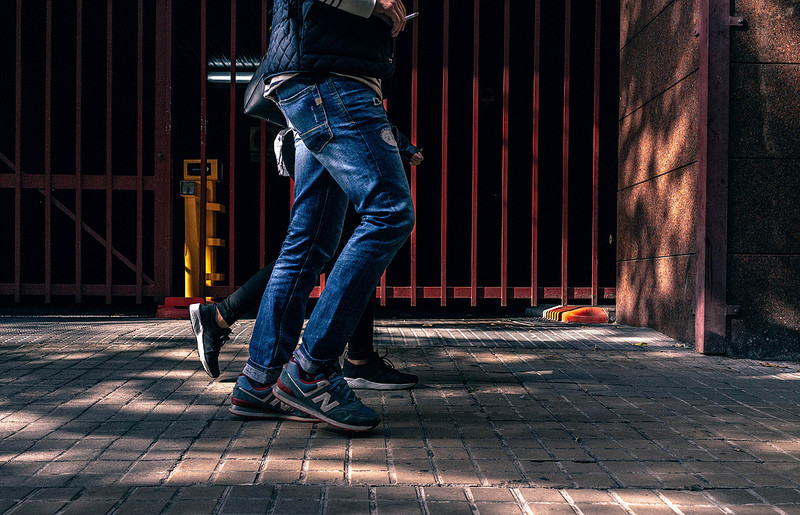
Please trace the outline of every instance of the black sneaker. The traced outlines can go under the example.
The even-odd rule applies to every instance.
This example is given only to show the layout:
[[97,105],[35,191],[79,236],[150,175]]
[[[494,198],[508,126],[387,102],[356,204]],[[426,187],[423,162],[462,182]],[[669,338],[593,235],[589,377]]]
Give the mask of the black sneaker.
[[212,304],[208,305],[197,303],[190,305],[189,310],[192,328],[196,338],[199,358],[206,372],[213,378],[219,377],[220,372],[218,362],[219,352],[225,341],[229,339],[230,329],[220,328],[216,323],[216,307]]
[[379,356],[377,352],[373,352],[365,365],[355,365],[345,358],[342,372],[350,388],[355,389],[390,390],[412,389],[418,383],[418,376],[401,372],[395,369],[391,361],[384,357]]

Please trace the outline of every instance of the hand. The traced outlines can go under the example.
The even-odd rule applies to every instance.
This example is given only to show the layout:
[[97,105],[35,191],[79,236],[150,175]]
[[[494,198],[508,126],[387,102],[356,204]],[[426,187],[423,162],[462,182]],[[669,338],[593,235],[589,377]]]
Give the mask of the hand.
[[408,163],[412,166],[416,166],[420,164],[424,159],[424,157],[421,152],[415,152],[417,153],[413,154]]
[[374,10],[374,14],[381,18],[389,24],[391,28],[391,33],[392,37],[397,37],[400,32],[404,30],[406,11],[402,0],[376,0]]

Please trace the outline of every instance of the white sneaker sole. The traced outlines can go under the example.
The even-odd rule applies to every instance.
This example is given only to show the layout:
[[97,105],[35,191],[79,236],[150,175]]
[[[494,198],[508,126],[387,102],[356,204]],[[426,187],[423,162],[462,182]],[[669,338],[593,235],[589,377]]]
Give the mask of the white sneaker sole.
[[211,372],[206,360],[203,339],[203,330],[200,318],[200,303],[189,305],[189,311],[192,328],[196,338],[198,352],[199,358],[204,369],[209,376],[213,378],[214,377]]
[[381,390],[385,391],[388,390],[401,390],[410,389],[414,387],[417,383],[400,383],[396,384],[388,383],[377,383],[361,378],[351,378],[345,377],[345,379],[351,389],[358,389]]

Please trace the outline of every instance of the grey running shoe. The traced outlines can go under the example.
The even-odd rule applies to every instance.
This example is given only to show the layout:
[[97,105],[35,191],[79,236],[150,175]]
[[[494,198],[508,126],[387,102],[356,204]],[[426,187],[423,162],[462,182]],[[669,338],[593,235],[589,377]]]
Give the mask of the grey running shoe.
[[240,375],[233,390],[229,412],[233,414],[247,419],[270,420],[285,420],[307,422],[317,422],[317,419],[299,411],[279,401],[272,393],[272,385],[260,388],[254,386],[246,376]]
[[220,328],[216,323],[216,307],[212,304],[204,304],[196,303],[189,306],[192,329],[196,338],[199,358],[207,374],[213,378],[219,377],[220,372],[218,362],[219,352],[225,341],[229,339],[230,329]]
[[418,376],[396,370],[391,361],[375,352],[364,365],[354,365],[345,358],[343,368],[343,374],[350,388],[357,389],[388,390],[400,390],[413,388],[418,382]]
[[378,426],[381,417],[372,409],[364,405],[349,387],[343,377],[338,362],[309,382],[300,377],[300,368],[293,358],[284,368],[273,389],[274,396],[289,405],[326,423],[335,428],[351,431],[366,431]]

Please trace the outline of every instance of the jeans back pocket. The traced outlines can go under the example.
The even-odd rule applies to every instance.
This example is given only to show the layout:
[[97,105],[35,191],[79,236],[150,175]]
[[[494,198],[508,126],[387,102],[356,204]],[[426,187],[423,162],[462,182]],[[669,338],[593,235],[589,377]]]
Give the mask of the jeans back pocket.
[[285,98],[280,98],[280,91],[278,92],[279,98],[279,105],[289,121],[307,148],[313,152],[320,152],[333,138],[333,134],[329,124],[324,104],[317,84],[313,84]]

